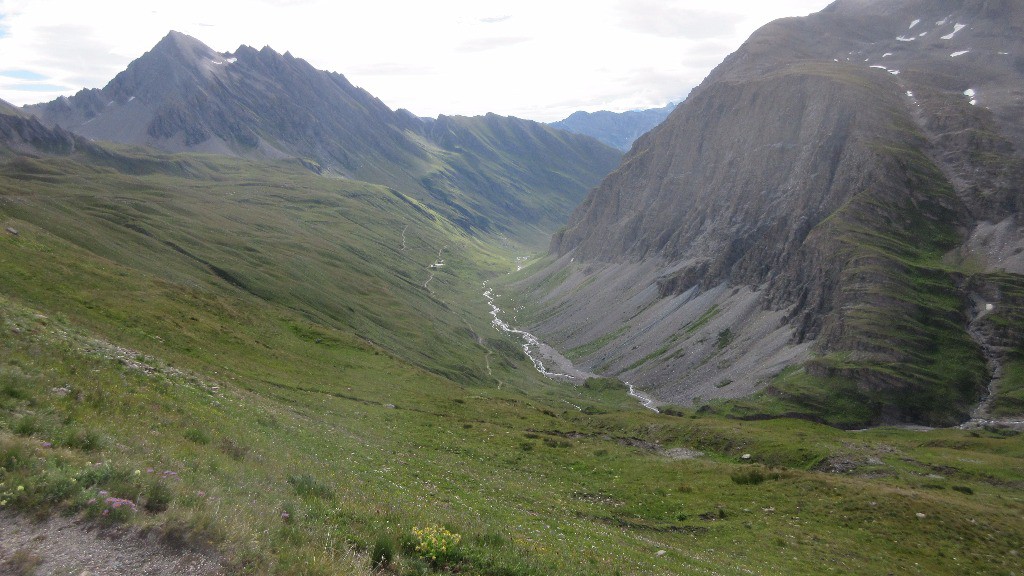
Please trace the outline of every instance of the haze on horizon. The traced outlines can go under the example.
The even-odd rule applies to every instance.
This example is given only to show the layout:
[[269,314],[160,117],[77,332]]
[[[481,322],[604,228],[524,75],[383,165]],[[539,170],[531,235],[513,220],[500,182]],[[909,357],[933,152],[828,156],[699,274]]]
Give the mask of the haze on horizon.
[[658,107],[685,97],[724,57],[736,49],[756,29],[775,18],[804,15],[824,8],[831,0],[787,0],[776,2],[753,0],[596,0],[586,3],[533,0],[444,0],[428,3],[387,0],[370,3],[340,3],[323,0],[274,0],[203,2],[197,0],[118,2],[0,0],[0,98],[17,105],[44,102],[88,88],[101,87],[173,29],[192,35],[217,51],[232,52],[240,45],[265,46],[308,60],[316,68],[338,72],[394,109],[405,108],[422,117],[443,114],[475,115],[490,112],[542,121],[559,120],[578,110],[620,111]]

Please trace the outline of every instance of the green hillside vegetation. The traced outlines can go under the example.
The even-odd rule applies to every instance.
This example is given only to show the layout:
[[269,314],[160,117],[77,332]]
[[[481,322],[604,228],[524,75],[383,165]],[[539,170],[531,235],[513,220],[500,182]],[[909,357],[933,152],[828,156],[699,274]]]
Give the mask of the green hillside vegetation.
[[[6,157],[0,169],[0,514],[74,514],[97,526],[122,524],[154,530],[168,546],[215,553],[237,574],[718,574],[789,573],[1009,574],[1018,570],[1023,528],[1024,437],[999,430],[845,431],[801,420],[742,422],[680,409],[659,415],[642,408],[611,380],[577,387],[538,376],[517,345],[492,328],[480,283],[505,277],[519,252],[498,237],[469,235],[430,207],[386,187],[314,176],[297,163],[264,164],[198,155],[160,156],[138,150],[101,148],[62,158]],[[441,527],[460,537],[449,548],[424,548],[413,529]],[[106,498],[132,501],[116,508]]]

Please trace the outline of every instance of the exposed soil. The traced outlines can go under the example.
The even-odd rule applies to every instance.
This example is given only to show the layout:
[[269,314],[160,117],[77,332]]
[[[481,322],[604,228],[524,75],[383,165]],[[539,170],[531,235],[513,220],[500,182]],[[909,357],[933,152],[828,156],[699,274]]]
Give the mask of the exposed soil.
[[128,527],[103,528],[72,518],[56,516],[40,521],[6,511],[0,513],[0,575],[7,576],[35,575],[42,576],[139,576],[206,576],[222,574],[222,567],[217,559],[207,555],[162,544],[155,533]]

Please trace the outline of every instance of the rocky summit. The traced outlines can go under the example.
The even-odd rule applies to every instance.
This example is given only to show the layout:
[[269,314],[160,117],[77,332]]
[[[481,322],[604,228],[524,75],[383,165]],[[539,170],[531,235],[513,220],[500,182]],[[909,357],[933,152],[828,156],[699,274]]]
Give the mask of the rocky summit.
[[700,406],[743,417],[794,415],[846,426],[885,423],[948,425],[966,420],[986,396],[1007,410],[1021,409],[1011,393],[1022,383],[1000,376],[1020,367],[1024,314],[1024,230],[1020,219],[1024,178],[1024,60],[1021,56],[1024,6],[1012,1],[958,1],[840,0],[812,16],[779,20],[763,27],[714,71],[664,123],[640,139],[616,171],[586,198],[551,244],[553,263],[522,286],[535,303],[534,330],[594,371],[624,379],[664,403]]

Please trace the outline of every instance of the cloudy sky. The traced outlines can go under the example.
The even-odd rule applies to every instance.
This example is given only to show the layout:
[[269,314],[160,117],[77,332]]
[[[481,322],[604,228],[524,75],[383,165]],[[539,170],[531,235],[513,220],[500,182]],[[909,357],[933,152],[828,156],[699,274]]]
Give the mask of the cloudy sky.
[[86,87],[100,87],[173,29],[192,35],[218,51],[232,52],[241,44],[290,52],[318,68],[342,73],[393,108],[407,108],[418,115],[498,113],[543,121],[559,120],[576,110],[624,110],[657,107],[682,98],[755,29],[774,18],[807,14],[824,8],[831,0],[407,0],[182,0],[166,1],[0,0],[0,98],[19,105],[47,101]]

